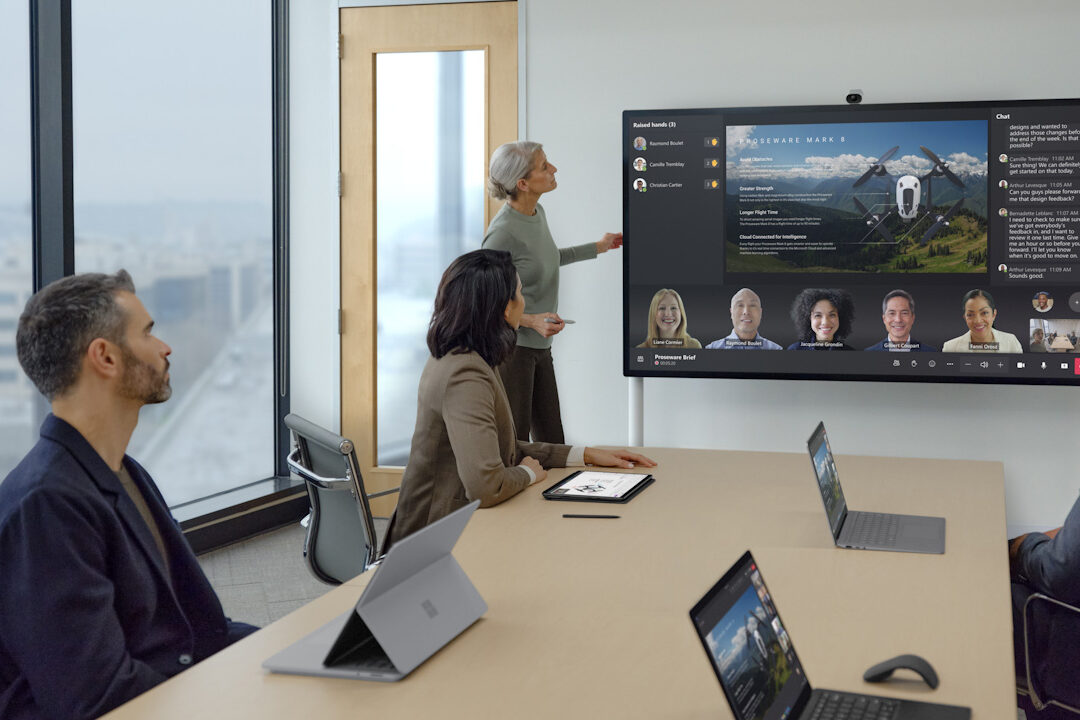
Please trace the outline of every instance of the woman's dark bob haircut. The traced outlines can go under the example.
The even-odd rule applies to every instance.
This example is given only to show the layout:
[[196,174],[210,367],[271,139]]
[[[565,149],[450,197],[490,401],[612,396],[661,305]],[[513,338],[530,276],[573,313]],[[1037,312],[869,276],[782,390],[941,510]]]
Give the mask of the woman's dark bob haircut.
[[810,316],[812,309],[816,303],[822,300],[827,300],[837,309],[839,320],[838,327],[833,337],[835,341],[840,341],[851,333],[855,315],[854,301],[851,296],[846,290],[838,289],[807,288],[801,291],[795,298],[791,311],[791,317],[800,342],[812,342],[815,338],[815,334],[810,325]]
[[475,351],[492,367],[498,366],[510,357],[516,345],[516,332],[505,319],[505,310],[517,291],[517,273],[509,252],[482,249],[467,253],[455,259],[444,272],[437,293],[427,336],[427,344],[432,355],[437,359],[449,353],[463,353]]

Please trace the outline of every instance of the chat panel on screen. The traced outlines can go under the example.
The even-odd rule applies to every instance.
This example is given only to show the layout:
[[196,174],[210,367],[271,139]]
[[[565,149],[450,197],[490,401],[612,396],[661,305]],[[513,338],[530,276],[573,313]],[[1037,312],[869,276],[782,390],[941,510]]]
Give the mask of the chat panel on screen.
[[1002,228],[1006,240],[999,260],[1010,268],[1005,279],[1014,283],[1031,281],[1080,282],[1080,109],[1072,107],[1035,108],[999,108],[994,117],[994,144],[991,161],[995,190],[1001,197],[995,220]]

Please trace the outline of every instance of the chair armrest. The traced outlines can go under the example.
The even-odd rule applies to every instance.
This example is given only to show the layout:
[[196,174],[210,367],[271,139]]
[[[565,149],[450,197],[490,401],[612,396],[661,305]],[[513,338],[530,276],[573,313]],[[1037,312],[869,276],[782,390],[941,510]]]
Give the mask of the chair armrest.
[[316,485],[325,489],[337,489],[343,485],[351,487],[352,483],[348,478],[341,477],[337,478],[327,478],[317,474],[300,464],[299,457],[300,450],[297,448],[287,456],[287,463],[291,470],[304,479]]

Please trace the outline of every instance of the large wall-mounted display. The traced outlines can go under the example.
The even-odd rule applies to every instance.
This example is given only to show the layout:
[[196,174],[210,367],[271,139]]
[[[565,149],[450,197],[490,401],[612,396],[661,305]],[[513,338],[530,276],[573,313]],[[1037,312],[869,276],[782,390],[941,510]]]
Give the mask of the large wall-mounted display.
[[1080,384],[1080,100],[1037,101],[630,111],[623,112],[624,374],[649,377],[754,377]]

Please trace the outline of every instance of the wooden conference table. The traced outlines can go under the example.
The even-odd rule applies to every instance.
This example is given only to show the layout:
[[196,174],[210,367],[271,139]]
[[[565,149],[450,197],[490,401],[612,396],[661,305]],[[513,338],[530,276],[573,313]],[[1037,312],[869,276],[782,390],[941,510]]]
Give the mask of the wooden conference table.
[[[547,479],[497,507],[476,511],[453,553],[490,606],[484,617],[398,684],[276,675],[263,671],[261,661],[353,606],[370,574],[362,575],[118,709],[109,718],[293,718],[730,718],[728,705],[687,615],[690,607],[748,547],[753,551],[812,686],[971,706],[974,718],[1016,718],[1002,463],[840,456],[837,462],[850,508],[947,517],[946,553],[940,556],[835,549],[806,454],[644,449],[657,461],[656,482],[625,506],[543,501],[540,492],[569,471],[552,471]],[[901,653],[920,653],[937,669],[941,686],[933,692],[912,674],[880,685],[861,681],[868,666]],[[620,520],[563,519],[564,512],[618,514]]]

